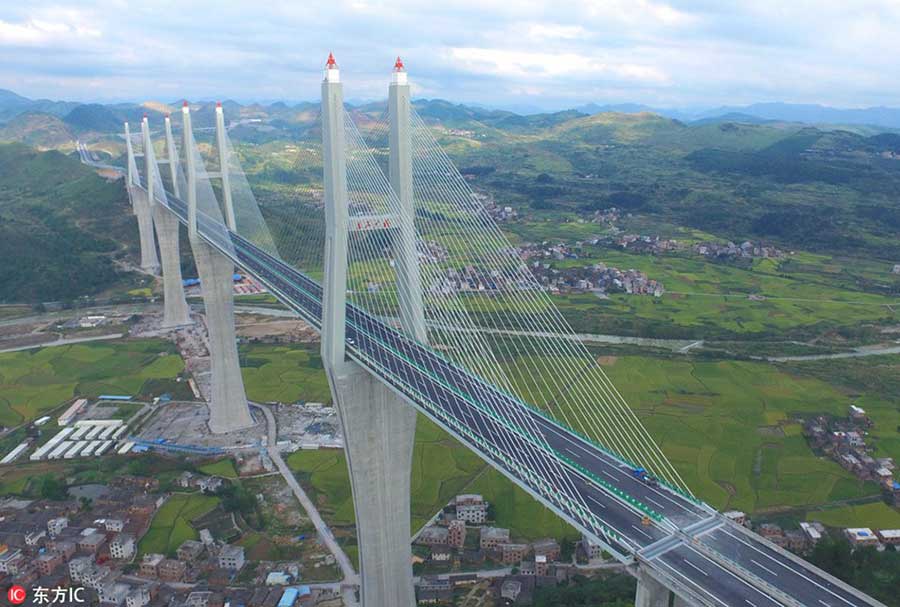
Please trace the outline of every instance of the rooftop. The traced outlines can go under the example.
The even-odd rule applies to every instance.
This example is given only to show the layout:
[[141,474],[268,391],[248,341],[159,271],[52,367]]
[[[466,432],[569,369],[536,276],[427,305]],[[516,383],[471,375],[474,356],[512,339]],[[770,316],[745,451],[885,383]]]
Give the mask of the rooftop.
[[873,531],[868,528],[848,528],[844,531],[849,535],[859,538],[864,538],[873,537],[874,535]]

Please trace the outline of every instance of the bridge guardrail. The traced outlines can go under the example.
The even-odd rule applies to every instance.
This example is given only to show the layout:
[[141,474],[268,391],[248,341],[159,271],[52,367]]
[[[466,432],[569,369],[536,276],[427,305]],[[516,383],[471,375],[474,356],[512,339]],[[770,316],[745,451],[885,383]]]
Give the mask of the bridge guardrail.
[[556,454],[559,458],[588,478],[592,481],[631,505],[653,520],[662,523],[667,518],[637,499],[606,481],[600,478],[594,473],[562,454]]

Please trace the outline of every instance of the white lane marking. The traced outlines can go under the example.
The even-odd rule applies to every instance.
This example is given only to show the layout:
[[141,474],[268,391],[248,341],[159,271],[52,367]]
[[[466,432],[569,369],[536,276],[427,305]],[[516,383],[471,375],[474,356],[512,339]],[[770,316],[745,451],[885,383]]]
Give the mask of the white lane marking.
[[608,477],[614,480],[617,478],[605,470],[602,470],[601,472]]
[[[829,589],[825,587],[798,570],[764,552],[752,544],[737,535],[730,532],[726,527],[720,528],[724,533],[735,539],[759,553],[788,571],[795,574],[849,605],[855,606],[855,603],[851,602]],[[786,562],[793,564],[790,560],[785,557]]]
[[777,573],[753,559],[750,559],[750,562],[772,575],[777,577],[778,575]]
[[686,575],[681,571],[677,569],[671,564],[661,559],[654,562],[667,568],[674,575],[682,578],[684,582],[697,588],[698,591],[702,594],[708,596],[718,603],[727,607],[729,607],[729,604],[698,584],[698,583]]
[[757,607],[756,604],[751,601],[747,599],[744,599],[745,602],[752,607]]
[[606,509],[606,505],[601,502],[592,496],[587,494],[587,498],[602,508]]
[[831,607],[831,605],[820,599],[819,598],[818,602],[827,607]]
[[705,576],[707,576],[707,578],[709,574],[705,571],[684,557],[682,560],[688,565]]
[[715,567],[739,582],[764,599],[765,603],[770,603],[774,605],[781,605],[779,603],[765,594],[745,580],[731,572],[702,553],[689,546],[687,547],[694,554],[699,556],[710,563]]
[[634,525],[630,526],[636,531],[649,539],[653,540],[653,536],[652,536]]
[[648,502],[655,505],[655,506],[661,510],[665,510],[663,509],[667,508],[652,498],[648,496],[644,496],[643,499]]

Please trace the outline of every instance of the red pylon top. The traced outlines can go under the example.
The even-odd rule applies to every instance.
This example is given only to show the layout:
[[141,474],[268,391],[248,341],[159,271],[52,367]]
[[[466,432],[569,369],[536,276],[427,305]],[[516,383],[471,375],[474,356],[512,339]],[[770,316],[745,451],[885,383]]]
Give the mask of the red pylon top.
[[394,71],[404,71],[405,69],[402,59],[398,56],[395,63],[394,67]]
[[187,100],[184,100],[183,103],[183,108],[188,108],[189,106],[189,104]]
[[148,119],[148,114],[145,112],[143,115],[143,119],[146,120]]
[[336,69],[337,65],[332,52],[329,52],[329,55],[326,63],[326,67],[329,69]]
[[221,101],[217,101],[216,103],[216,107],[221,109],[222,105]]

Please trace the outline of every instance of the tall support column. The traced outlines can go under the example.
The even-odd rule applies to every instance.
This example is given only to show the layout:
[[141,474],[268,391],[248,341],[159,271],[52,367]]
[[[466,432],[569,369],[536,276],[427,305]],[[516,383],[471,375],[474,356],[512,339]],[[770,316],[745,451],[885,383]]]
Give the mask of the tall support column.
[[643,571],[639,571],[637,577],[637,586],[635,600],[635,607],[669,607],[672,594],[669,589],[652,577]]
[[344,434],[356,517],[360,559],[361,592],[363,607],[413,607],[415,603],[412,581],[410,538],[410,478],[416,413],[395,394],[356,363],[345,360],[345,352],[348,221],[343,98],[338,68],[330,54],[322,88],[323,142],[326,219],[325,278],[323,294],[322,357],[334,400],[338,408]]
[[193,217],[192,226],[189,230],[189,238],[198,272],[205,309],[209,343],[211,370],[211,392],[209,406],[210,413],[209,426],[212,432],[219,433],[237,431],[253,425],[240,369],[234,322],[233,283],[234,263],[202,239],[197,230],[197,179],[195,163],[193,157],[190,113],[186,102],[183,110],[184,124],[185,160],[189,219]]
[[128,174],[129,182],[127,186],[130,190],[133,209],[138,221],[141,256],[141,268],[146,271],[156,273],[159,269],[159,264],[154,237],[153,219],[151,215],[150,202],[145,190],[141,188],[140,176],[137,172],[134,152],[128,123],[125,124],[126,147],[128,155]]
[[[179,233],[180,225],[177,217],[155,199],[158,194],[155,190],[162,182],[152,145],[149,128],[148,118],[145,116],[142,122],[142,128],[145,168],[148,196],[160,252],[164,294],[164,311],[162,328],[170,328],[190,323],[190,316],[184,292],[180,263]],[[170,154],[169,159],[170,165],[174,160]],[[167,125],[170,119],[166,116]]]
[[401,323],[407,333],[422,342],[427,342],[427,335],[416,244],[415,215],[412,173],[412,159],[410,90],[405,69],[399,56],[395,64],[389,92],[388,108],[390,129],[389,134],[390,163],[389,168],[391,184],[400,201],[400,215],[398,219],[399,243],[395,243],[397,278]]

